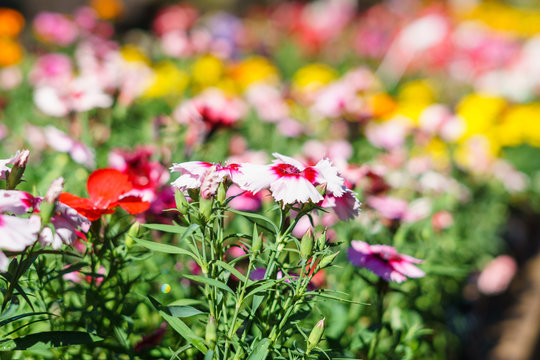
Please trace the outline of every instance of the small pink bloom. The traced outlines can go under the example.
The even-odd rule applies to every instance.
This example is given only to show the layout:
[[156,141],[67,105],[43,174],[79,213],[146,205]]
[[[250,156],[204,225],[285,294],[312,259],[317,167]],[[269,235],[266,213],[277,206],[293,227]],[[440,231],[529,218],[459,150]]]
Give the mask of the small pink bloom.
[[33,27],[36,34],[39,39],[45,42],[65,46],[69,45],[76,39],[78,32],[76,25],[66,16],[60,13],[46,12],[42,12],[36,16],[33,22]]
[[405,121],[400,119],[392,119],[394,120],[389,120],[382,123],[370,122],[366,128],[366,138],[375,146],[389,150],[391,150],[403,146],[406,137],[409,131],[409,128]]
[[58,151],[68,153],[74,161],[89,168],[93,168],[95,164],[94,156],[91,150],[85,145],[73,139],[63,132],[52,126],[49,126],[44,129],[44,133],[47,144],[52,148]]
[[494,295],[502,293],[506,290],[517,271],[517,265],[515,260],[511,257],[507,255],[501,255],[491,261],[482,271],[478,279],[477,285],[480,292],[486,295]]
[[362,241],[352,241],[351,246],[348,251],[348,260],[355,266],[366,268],[385,280],[401,283],[408,278],[419,278],[425,276],[425,273],[413,264],[422,263],[422,260],[407,255],[399,254],[393,247],[386,245],[371,245]]
[[408,207],[408,203],[404,200],[388,196],[370,196],[367,200],[367,204],[371,207],[379,212],[382,217],[389,219],[396,220],[403,219],[407,212]]
[[437,212],[432,216],[431,220],[433,228],[440,231],[449,227],[453,224],[453,216],[447,211],[443,210]]
[[17,88],[21,84],[23,79],[23,75],[21,69],[17,66],[10,66],[8,67],[0,68],[0,89],[7,90],[11,90]]

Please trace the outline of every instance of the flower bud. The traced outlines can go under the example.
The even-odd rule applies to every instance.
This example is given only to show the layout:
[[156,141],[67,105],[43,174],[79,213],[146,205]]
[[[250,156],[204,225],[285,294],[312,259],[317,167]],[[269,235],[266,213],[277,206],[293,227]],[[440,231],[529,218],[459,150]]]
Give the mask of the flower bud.
[[217,190],[217,194],[216,198],[219,203],[222,205],[226,198],[226,192],[224,182],[220,183]]
[[340,253],[338,250],[338,252],[328,255],[322,258],[319,264],[319,268],[322,269],[330,265],[338,255]]
[[256,224],[254,226],[252,237],[252,244],[251,248],[253,256],[255,257],[261,252],[262,246],[262,237],[258,235]]
[[217,328],[215,320],[213,316],[211,315],[207,324],[206,328],[205,339],[210,349],[214,349],[217,339]]
[[13,166],[7,178],[6,185],[6,190],[11,190],[15,189],[20,182],[24,173],[28,159],[29,155],[29,150],[24,150],[17,153],[16,157],[13,160]]
[[318,322],[312,330],[308,338],[308,342],[307,347],[306,354],[308,354],[317,346],[321,339],[324,331],[325,319],[324,317],[323,319]]
[[61,193],[63,189],[64,183],[64,179],[63,177],[59,177],[52,182],[48,190],[47,191],[44,199],[46,202],[53,203],[57,200]]
[[326,182],[325,184],[320,184],[316,186],[316,190],[322,195],[320,196],[324,196],[326,192],[327,186]]
[[187,200],[184,195],[182,191],[178,190],[175,190],[175,201],[177,208],[180,212],[180,213],[184,214],[186,213],[188,208],[188,204]]
[[134,238],[138,238],[139,236],[140,227],[140,223],[136,221],[129,229],[126,238],[125,243],[127,248],[129,248],[133,245],[134,241]]
[[305,260],[309,259],[312,255],[313,247],[313,242],[314,242],[312,233],[309,229],[304,235],[302,238],[300,245],[300,254],[301,258]]
[[325,247],[326,243],[326,231],[318,237],[317,242],[317,249],[318,251],[322,251]]
[[199,202],[199,210],[202,215],[207,222],[210,218],[212,210],[212,200],[213,199],[209,198],[200,197]]

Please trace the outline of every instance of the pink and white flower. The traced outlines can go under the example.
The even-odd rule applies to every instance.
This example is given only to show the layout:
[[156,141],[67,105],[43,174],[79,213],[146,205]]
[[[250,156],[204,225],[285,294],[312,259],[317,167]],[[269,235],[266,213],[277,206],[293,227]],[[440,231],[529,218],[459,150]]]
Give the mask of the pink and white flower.
[[15,215],[19,215],[27,213],[30,209],[35,208],[39,201],[39,199],[23,191],[13,190],[0,190],[0,213],[10,213]]
[[425,273],[413,264],[421,263],[424,261],[407,255],[399,254],[394,247],[386,245],[371,245],[362,241],[352,241],[351,246],[348,251],[348,260],[355,266],[366,268],[374,273],[386,281],[393,281],[400,283],[404,282],[407,278],[419,278],[425,276]]
[[27,247],[35,243],[41,224],[40,217],[35,215],[28,218],[21,218],[0,213],[0,272],[6,272],[9,262],[5,255],[1,250],[16,251],[22,251]]
[[41,232],[39,236],[40,243],[44,246],[48,245],[55,249],[59,249],[63,244],[70,245],[80,238],[86,239],[84,234],[90,230],[91,223],[87,218],[81,215],[74,209],[60,202],[56,202],[55,207],[55,214],[50,221],[53,226],[54,224],[54,232],[50,227],[45,227]]
[[242,164],[242,182],[246,190],[256,193],[264,189],[269,188],[275,200],[284,202],[282,204],[305,203],[309,202],[318,203],[322,201],[323,197],[316,186],[323,185],[326,189],[326,193],[340,198],[345,192],[344,180],[338,173],[338,171],[327,158],[320,161],[314,166],[306,166],[299,161],[284,155],[273,153],[276,158],[271,165]]
[[199,161],[191,161],[182,163],[175,164],[170,168],[171,172],[175,172],[179,171],[183,174],[171,184],[182,191],[186,191],[190,189],[200,189],[202,196],[207,197],[215,194],[220,183],[224,182],[228,177],[233,183],[237,183],[241,174],[240,165],[234,163],[226,165],[217,164]]

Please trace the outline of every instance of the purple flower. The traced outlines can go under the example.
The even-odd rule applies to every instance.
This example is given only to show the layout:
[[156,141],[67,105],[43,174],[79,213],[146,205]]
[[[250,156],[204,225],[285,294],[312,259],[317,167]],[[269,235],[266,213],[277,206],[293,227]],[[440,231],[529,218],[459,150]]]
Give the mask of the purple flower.
[[394,281],[398,283],[405,281],[407,277],[414,278],[424,277],[425,273],[414,265],[424,261],[407,255],[399,254],[393,247],[386,245],[371,245],[362,241],[352,241],[351,246],[348,251],[348,260],[355,266],[366,268],[387,281]]

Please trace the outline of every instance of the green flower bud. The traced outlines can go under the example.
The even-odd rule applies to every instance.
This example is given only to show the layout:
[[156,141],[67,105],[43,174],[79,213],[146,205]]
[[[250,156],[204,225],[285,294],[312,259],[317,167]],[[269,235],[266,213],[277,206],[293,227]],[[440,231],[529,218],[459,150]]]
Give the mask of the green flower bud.
[[29,155],[29,150],[24,150],[17,153],[13,163],[13,166],[7,177],[6,182],[6,189],[11,190],[15,189],[20,182],[24,173],[28,159]]
[[311,230],[308,230],[302,238],[300,245],[300,254],[301,258],[305,260],[309,259],[312,255],[313,247],[313,241],[314,243],[313,236]]
[[320,184],[316,186],[317,191],[322,195],[320,196],[324,196],[326,192],[327,186],[327,184]]
[[318,251],[322,251],[325,247],[326,243],[326,231],[318,237],[317,242],[317,247]]
[[322,269],[330,265],[338,255],[340,253],[338,250],[338,252],[328,255],[322,258],[319,264],[319,268]]
[[221,204],[223,204],[226,198],[226,191],[224,183],[223,182],[219,184],[216,197],[217,201]]
[[129,248],[133,245],[134,241],[134,238],[138,238],[139,236],[140,226],[141,226],[139,222],[135,222],[129,229],[125,240],[125,244],[127,248]]
[[199,202],[199,210],[203,217],[208,221],[210,218],[212,210],[212,200],[211,198],[207,199],[203,197],[200,197]]
[[188,206],[188,202],[185,196],[182,191],[178,190],[175,190],[175,202],[177,207],[180,212],[180,213],[184,214],[187,212]]
[[207,324],[206,328],[205,339],[209,348],[214,349],[216,344],[217,338],[217,328],[215,320],[213,316],[211,315]]
[[258,233],[256,225],[254,223],[254,227],[252,237],[252,245],[251,247],[252,253],[254,257],[258,256],[261,251],[262,247],[262,237],[258,235]]
[[308,354],[317,346],[321,339],[324,331],[325,318],[324,318],[318,322],[312,330],[308,338],[308,342],[307,347],[306,354]]

